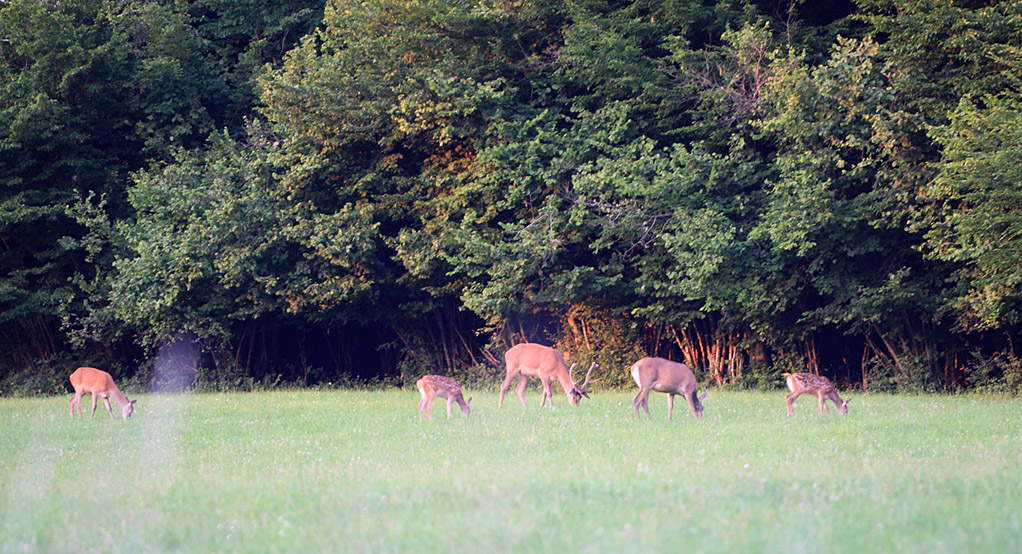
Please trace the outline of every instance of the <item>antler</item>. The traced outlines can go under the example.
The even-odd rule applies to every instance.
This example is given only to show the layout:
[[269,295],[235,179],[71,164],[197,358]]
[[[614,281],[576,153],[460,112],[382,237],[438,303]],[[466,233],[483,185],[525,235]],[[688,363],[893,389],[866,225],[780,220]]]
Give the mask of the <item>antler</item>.
[[598,382],[600,380],[595,380],[591,381],[590,377],[593,370],[599,366],[596,362],[592,362],[591,366],[587,372],[584,382],[581,386],[577,387],[580,393],[587,398],[589,398],[589,392],[586,387],[592,383]]

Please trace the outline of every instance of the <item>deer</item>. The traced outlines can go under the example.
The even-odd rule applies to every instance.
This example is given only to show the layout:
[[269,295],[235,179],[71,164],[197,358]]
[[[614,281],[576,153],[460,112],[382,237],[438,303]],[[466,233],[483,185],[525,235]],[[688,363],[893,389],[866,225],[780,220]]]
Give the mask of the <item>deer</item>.
[[702,401],[706,398],[708,391],[704,391],[703,395],[697,397],[697,383],[694,373],[687,365],[657,357],[646,357],[637,361],[631,366],[630,373],[633,379],[639,387],[639,391],[633,401],[636,419],[640,418],[639,411],[640,404],[645,410],[648,417],[652,419],[648,406],[648,398],[651,391],[663,392],[668,394],[668,420],[672,419],[675,395],[682,395],[687,401],[695,418],[700,419],[703,413]]
[[793,416],[793,408],[798,397],[806,392],[816,395],[819,400],[819,412],[822,416],[825,410],[829,413],[829,409],[826,404],[827,399],[831,400],[835,405],[840,413],[844,415],[848,413],[847,401],[842,400],[830,381],[825,377],[810,373],[784,373],[787,385],[791,392],[785,396],[788,416]]
[[596,381],[590,381],[591,372],[599,366],[593,361],[581,386],[577,386],[572,376],[576,363],[569,368],[566,364],[562,354],[557,349],[533,343],[522,343],[512,347],[505,353],[506,375],[500,389],[498,407],[502,406],[505,393],[514,378],[518,377],[517,394],[523,406],[526,406],[524,391],[529,377],[538,378],[543,386],[543,399],[540,407],[545,407],[548,398],[553,408],[553,396],[551,390],[551,382],[558,381],[563,388],[571,406],[575,407],[582,396],[589,398],[588,386]]
[[79,409],[78,414],[83,417],[80,405],[81,397],[86,393],[92,393],[92,411],[91,418],[94,418],[97,405],[97,397],[102,397],[111,419],[115,419],[111,407],[109,398],[113,398],[120,405],[123,419],[128,420],[134,412],[133,408],[137,400],[131,401],[119,390],[109,373],[92,367],[79,367],[68,377],[75,391],[69,402],[70,417],[75,418],[75,408]]
[[470,414],[471,396],[466,402],[459,385],[455,379],[449,377],[437,375],[426,375],[417,380],[416,387],[422,397],[419,403],[419,420],[422,421],[423,410],[432,422],[431,407],[435,397],[445,398],[447,403],[447,418],[451,419],[453,403],[458,403],[466,417]]

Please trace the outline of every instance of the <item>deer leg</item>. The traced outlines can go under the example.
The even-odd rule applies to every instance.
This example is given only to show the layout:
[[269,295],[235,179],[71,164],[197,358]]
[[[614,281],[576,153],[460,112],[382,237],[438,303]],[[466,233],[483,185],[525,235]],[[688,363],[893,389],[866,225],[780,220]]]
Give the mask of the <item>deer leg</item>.
[[825,396],[821,392],[818,396],[820,408],[820,415],[823,415],[825,410],[829,414],[829,408],[826,404]]
[[652,419],[648,406],[648,398],[650,393],[651,387],[640,386],[640,389],[633,402],[636,414],[636,418],[639,418],[639,406],[643,407],[649,419]]
[[450,395],[447,399],[447,418],[450,419],[452,415],[452,406],[454,401],[454,397]]
[[[553,408],[553,398],[552,385],[554,381],[552,378],[547,384],[547,391],[546,393],[549,399],[550,405]],[[575,405],[574,400],[572,396],[572,392],[573,388],[565,388],[564,391],[568,399],[570,405]]]
[[433,421],[431,413],[431,406],[433,402],[434,398],[428,397],[424,400],[424,407],[429,420]]
[[90,417],[90,419],[94,418],[94,416],[97,406],[97,399],[98,401],[97,393],[92,393],[92,411]]
[[524,391],[526,387],[527,383],[527,377],[524,375],[519,375],[519,380],[516,391],[521,403],[525,408],[526,404],[524,397]]
[[551,389],[551,385],[550,381],[541,378],[541,382],[543,390],[543,399],[541,404],[541,408],[545,406],[547,399],[549,399],[551,407],[553,407],[552,393]]
[[103,399],[106,409],[107,409],[111,419],[113,420],[115,419],[111,408],[110,402],[108,397],[103,397]]
[[672,420],[673,410],[675,397],[675,393],[668,393],[668,417],[669,421]]
[[79,415],[81,415],[80,404],[80,397],[81,395],[76,392],[74,396],[70,399],[69,404],[69,408],[71,417],[74,418],[75,412],[75,407],[78,406]]
[[515,376],[515,374],[509,371],[507,375],[500,388],[498,407],[502,406],[504,396],[511,383]]
[[425,405],[426,400],[426,396],[424,395],[423,394],[418,405],[419,419],[421,422],[423,417],[423,412]]
[[793,392],[786,395],[786,404],[787,408],[788,416],[793,416],[793,409],[794,401],[803,393],[799,392]]

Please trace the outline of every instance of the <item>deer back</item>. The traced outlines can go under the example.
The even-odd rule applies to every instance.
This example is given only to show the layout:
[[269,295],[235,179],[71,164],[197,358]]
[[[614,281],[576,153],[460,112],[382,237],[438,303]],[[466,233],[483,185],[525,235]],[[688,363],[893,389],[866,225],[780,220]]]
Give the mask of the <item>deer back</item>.
[[417,380],[416,387],[423,394],[445,398],[449,397],[454,398],[463,396],[459,385],[455,379],[449,377],[437,375],[426,375]]
[[789,389],[793,392],[803,391],[813,393],[818,393],[829,394],[835,392],[833,385],[826,377],[810,373],[785,373],[786,383]]
[[81,391],[84,393],[95,393],[105,395],[109,394],[121,396],[120,392],[109,373],[95,368],[87,367],[79,367],[70,375],[69,379],[75,391]]
[[568,369],[561,352],[554,348],[532,343],[522,343],[514,346],[504,354],[508,372],[519,373],[531,377],[540,377],[547,375],[557,379],[570,378]]

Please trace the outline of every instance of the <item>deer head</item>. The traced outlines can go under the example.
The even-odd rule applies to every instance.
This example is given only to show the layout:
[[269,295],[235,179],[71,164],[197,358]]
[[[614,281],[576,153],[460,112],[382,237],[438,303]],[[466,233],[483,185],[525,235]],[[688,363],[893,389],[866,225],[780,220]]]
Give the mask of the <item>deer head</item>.
[[[574,400],[573,405],[577,403],[580,399],[582,397],[590,398],[589,394],[590,392],[587,387],[591,384],[600,381],[598,380],[590,380],[591,372],[599,365],[593,361],[585,377],[583,384],[579,386],[577,385],[571,389],[570,393]],[[572,369],[575,367],[573,363]]]

